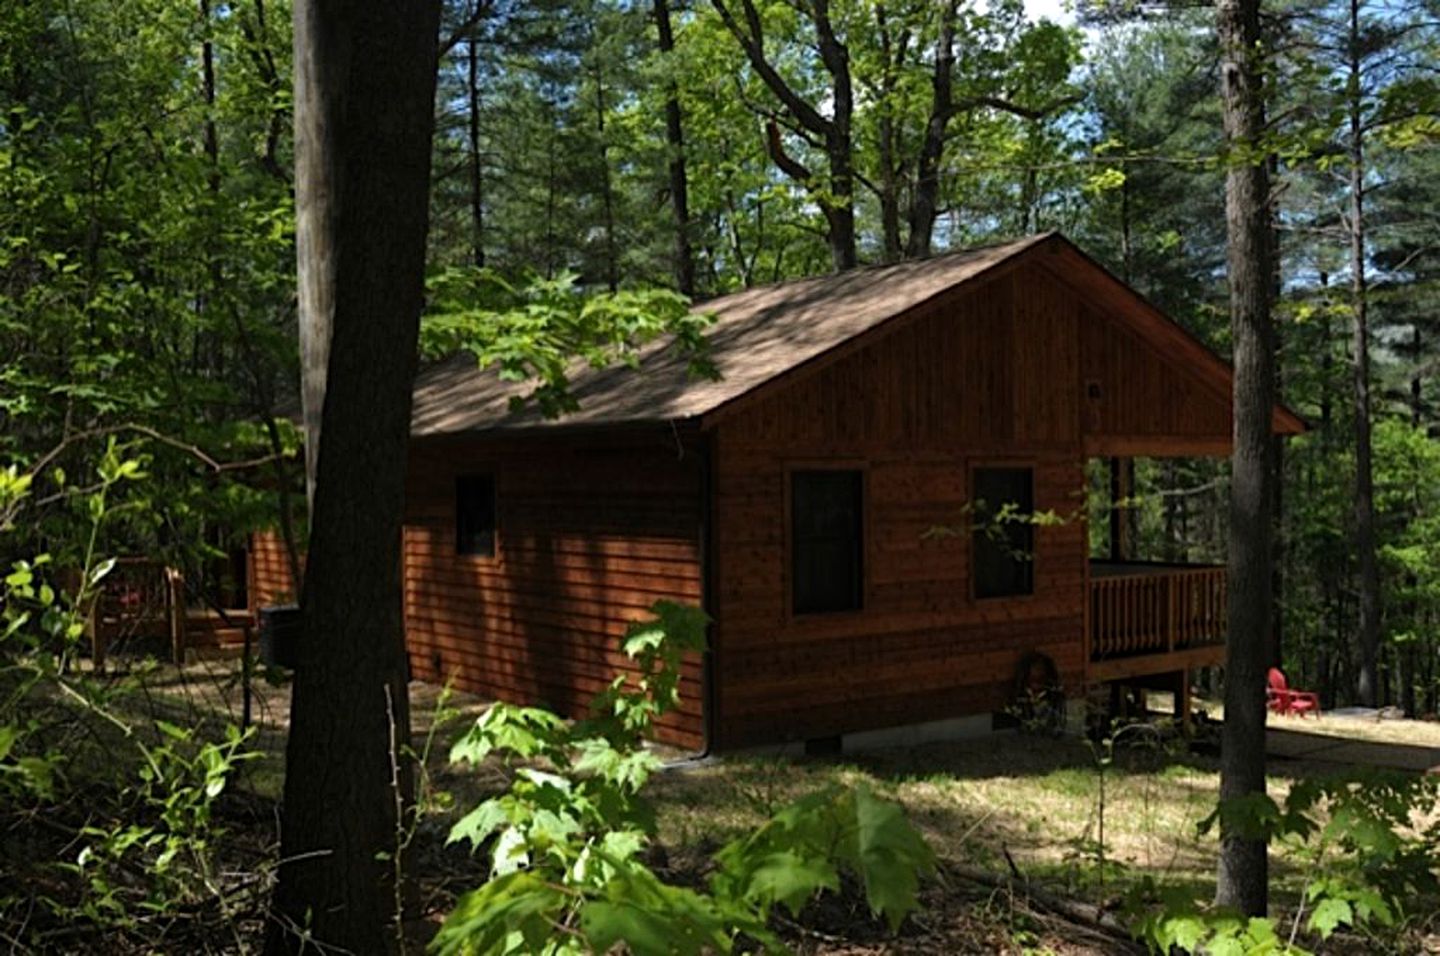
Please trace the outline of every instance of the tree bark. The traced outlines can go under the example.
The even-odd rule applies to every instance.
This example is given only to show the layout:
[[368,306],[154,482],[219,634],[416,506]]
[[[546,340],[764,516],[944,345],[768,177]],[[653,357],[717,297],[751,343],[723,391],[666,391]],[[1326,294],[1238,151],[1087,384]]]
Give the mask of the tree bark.
[[397,853],[410,766],[399,748],[409,742],[400,581],[400,542],[412,382],[422,297],[439,14],[438,0],[399,5],[377,0],[298,0],[294,8],[297,240],[309,481],[313,501],[310,544],[302,596],[302,626],[286,760],[281,860],[266,951],[273,954],[327,947],[359,953],[382,953],[394,946],[401,862]]
[[1349,141],[1348,146],[1350,196],[1349,226],[1353,332],[1353,388],[1355,444],[1355,485],[1354,518],[1359,583],[1358,602],[1358,628],[1360,663],[1357,679],[1357,698],[1363,706],[1375,707],[1378,701],[1378,658],[1380,638],[1380,584],[1376,551],[1369,357],[1368,300],[1364,206],[1364,143],[1359,8],[1359,0],[1351,0],[1348,36]]
[[[1226,204],[1231,325],[1234,354],[1233,449],[1229,525],[1229,615],[1220,798],[1229,801],[1265,792],[1265,679],[1272,615],[1271,579],[1273,482],[1271,424],[1274,395],[1269,174],[1264,160],[1256,154],[1265,126],[1259,0],[1220,0],[1217,9],[1217,30],[1221,51],[1221,90],[1227,155]],[[1222,827],[1216,901],[1248,915],[1264,915],[1268,901],[1267,842],[1254,839]]]
[[[691,228],[688,198],[688,176],[686,164],[683,115],[676,83],[671,79],[667,84],[665,107],[666,139],[669,153],[668,168],[668,182],[674,227],[674,273],[678,290],[689,298],[696,294],[696,277],[694,255],[690,236]],[[653,6],[657,29],[659,50],[668,61],[675,47],[668,0],[654,0]]]

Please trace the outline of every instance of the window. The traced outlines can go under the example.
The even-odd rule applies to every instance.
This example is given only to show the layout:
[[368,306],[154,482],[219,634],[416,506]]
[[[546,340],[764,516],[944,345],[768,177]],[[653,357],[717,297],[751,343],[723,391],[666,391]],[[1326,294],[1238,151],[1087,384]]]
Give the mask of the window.
[[493,475],[464,475],[456,478],[456,552],[461,555],[494,556],[496,549],[496,499],[495,480]]
[[792,597],[794,614],[858,610],[862,607],[863,557],[862,472],[854,470],[816,470],[791,472],[792,547]]
[[974,530],[973,534],[974,592],[976,599],[1033,594],[1034,589],[1034,526],[1029,520],[1033,510],[1033,470],[1029,468],[976,468],[973,473]]

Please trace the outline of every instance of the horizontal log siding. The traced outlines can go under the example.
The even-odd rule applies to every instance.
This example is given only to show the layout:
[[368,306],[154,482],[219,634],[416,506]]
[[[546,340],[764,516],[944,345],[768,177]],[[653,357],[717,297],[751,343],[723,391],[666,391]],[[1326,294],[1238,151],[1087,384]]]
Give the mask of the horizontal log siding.
[[[1053,656],[1072,692],[1083,680],[1086,538],[1079,512],[1083,485],[1079,314],[1075,297],[1044,271],[1029,269],[999,278],[968,294],[940,299],[893,331],[815,371],[805,372],[727,416],[716,428],[717,743],[726,747],[813,737],[991,712],[1010,701],[1018,662],[1028,650]],[[860,612],[794,617],[788,608],[787,468],[857,463],[866,473],[865,607]],[[1037,529],[1033,596],[975,601],[971,598],[970,537],[926,535],[938,526],[961,526],[972,467],[991,463],[1033,466],[1037,507],[1071,517],[1064,525]]]
[[292,576],[285,542],[277,530],[264,530],[251,533],[249,549],[248,592],[252,611],[271,606],[298,603],[299,595]]
[[[700,459],[694,438],[663,432],[527,439],[482,438],[431,440],[412,445],[404,538],[406,628],[413,675],[423,680],[452,681],[459,690],[518,703],[547,706],[567,715],[584,716],[593,697],[630,664],[618,647],[629,622],[647,617],[647,608],[661,598],[700,604]],[[497,554],[491,558],[455,553],[455,477],[467,473],[494,473],[497,483]],[[703,744],[702,667],[697,658],[684,664],[680,708],[659,726],[661,739],[690,748]]]

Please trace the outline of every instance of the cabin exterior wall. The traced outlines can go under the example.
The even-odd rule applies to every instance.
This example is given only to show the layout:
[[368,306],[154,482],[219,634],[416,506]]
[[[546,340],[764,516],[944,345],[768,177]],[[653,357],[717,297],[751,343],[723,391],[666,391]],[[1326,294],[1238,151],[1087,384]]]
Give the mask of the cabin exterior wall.
[[247,580],[250,608],[252,612],[264,607],[299,603],[299,593],[290,571],[290,565],[285,543],[281,534],[275,529],[266,529],[252,533],[249,540]]
[[[846,733],[996,711],[1012,699],[1017,665],[1028,651],[1049,654],[1072,691],[1083,681],[1086,553],[1083,519],[1078,311],[1062,285],[1037,269],[1021,269],[931,303],[892,330],[822,368],[777,388],[722,419],[715,429],[717,744],[728,747]],[[812,467],[855,467],[864,473],[863,609],[833,614],[795,615],[789,601],[788,473]],[[1035,531],[1033,594],[978,600],[972,595],[970,534],[931,532],[964,525],[973,467],[991,465],[1032,467],[1036,510],[1051,510],[1064,521]]]
[[[701,457],[696,436],[665,429],[632,434],[512,438],[450,438],[411,442],[404,535],[404,585],[407,644],[414,678],[453,682],[457,688],[482,696],[547,707],[571,716],[584,716],[594,695],[631,664],[618,647],[629,622],[648,618],[647,609],[659,599],[701,604]],[[494,557],[456,553],[456,478],[476,474],[492,474],[496,480],[497,538]],[[701,663],[698,658],[683,665],[680,707],[658,727],[661,740],[698,749],[704,739]]]

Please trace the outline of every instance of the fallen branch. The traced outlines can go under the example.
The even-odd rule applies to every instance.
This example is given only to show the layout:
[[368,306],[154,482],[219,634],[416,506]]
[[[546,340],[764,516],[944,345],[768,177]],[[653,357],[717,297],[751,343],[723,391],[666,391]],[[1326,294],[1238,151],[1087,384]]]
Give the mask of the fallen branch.
[[1043,909],[1104,938],[1115,952],[1145,953],[1144,947],[1134,940],[1128,929],[1112,914],[1098,906],[1066,898],[1034,885],[1031,881],[1011,875],[993,873],[979,868],[954,863],[945,865],[944,872],[949,877],[1016,894]]

